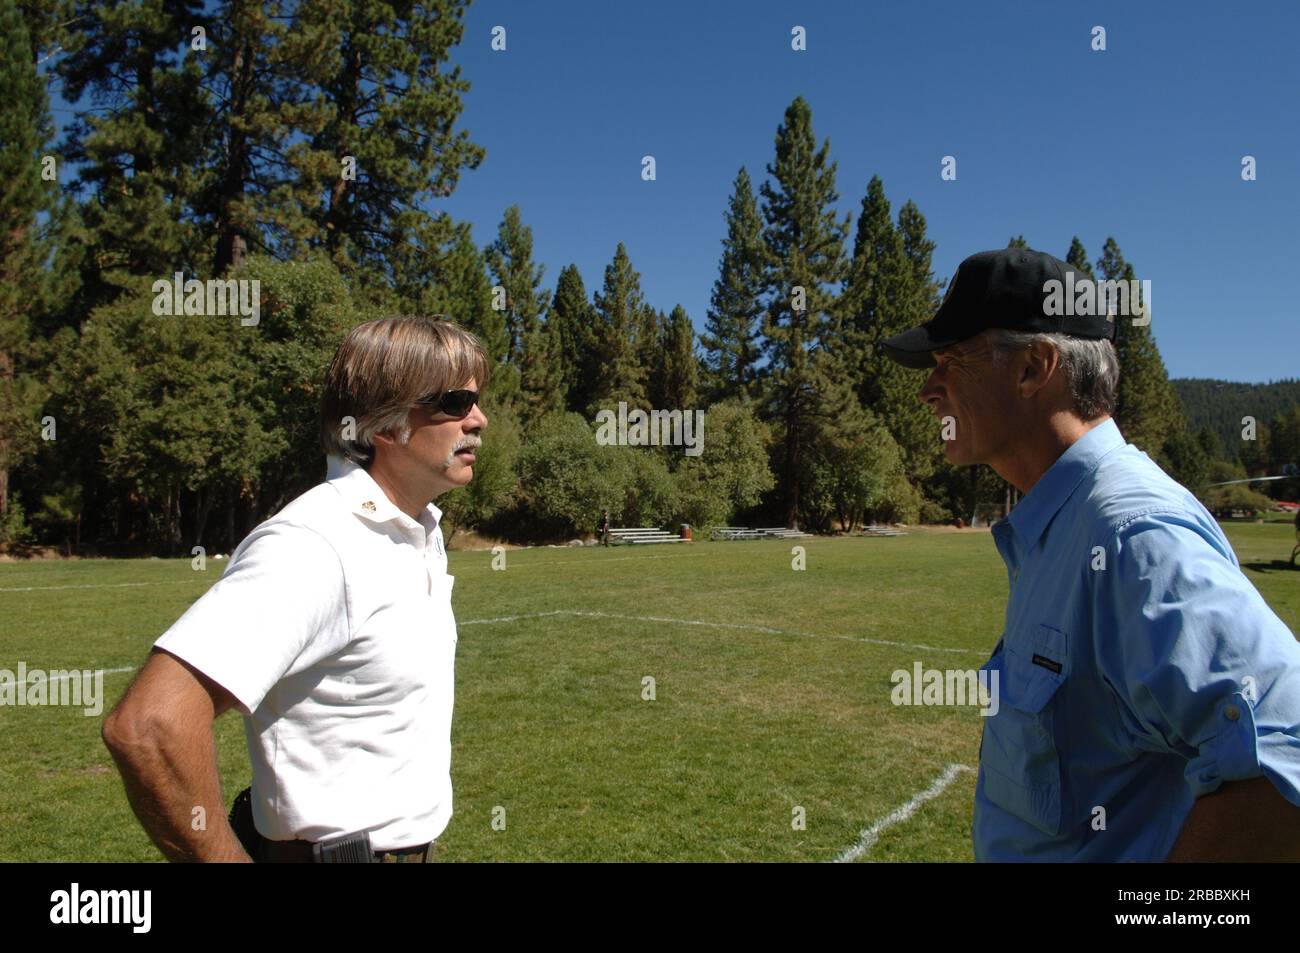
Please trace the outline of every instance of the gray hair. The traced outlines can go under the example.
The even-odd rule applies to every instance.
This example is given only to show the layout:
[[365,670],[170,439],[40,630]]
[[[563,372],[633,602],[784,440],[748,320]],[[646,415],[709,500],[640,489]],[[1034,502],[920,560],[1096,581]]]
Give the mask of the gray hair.
[[1003,365],[1012,354],[1041,341],[1049,343],[1057,350],[1076,414],[1086,421],[1114,413],[1119,379],[1119,360],[1113,344],[1110,340],[1086,338],[1059,333],[1031,333],[992,328],[988,333],[994,361]]

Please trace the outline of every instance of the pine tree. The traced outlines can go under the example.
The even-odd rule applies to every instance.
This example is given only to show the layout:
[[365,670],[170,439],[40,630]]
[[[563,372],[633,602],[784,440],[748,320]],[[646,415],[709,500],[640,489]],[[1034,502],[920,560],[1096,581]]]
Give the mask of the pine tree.
[[764,289],[765,267],[762,223],[747,169],[742,166],[736,177],[726,216],[727,234],[723,242],[723,252],[701,341],[705,351],[704,368],[707,388],[715,400],[730,396],[753,397],[755,392],[756,364],[760,355],[758,331],[763,312],[762,294]]
[[428,204],[452,193],[462,169],[477,167],[484,153],[456,125],[468,85],[446,61],[463,32],[464,0],[435,0],[419,6],[382,0],[333,0],[281,9],[248,0],[126,0],[112,4],[74,0],[59,69],[70,102],[89,92],[96,100],[96,114],[82,113],[70,129],[64,155],[80,164],[79,183],[92,190],[83,213],[89,242],[83,310],[112,298],[122,276],[223,271],[259,251],[290,260],[326,253],[344,273],[363,285],[389,284],[409,303],[418,297],[426,258],[439,256],[456,241],[454,221]]
[[[927,480],[943,457],[942,444],[936,431],[936,423],[929,409],[919,401],[918,394],[924,378],[891,361],[882,388],[889,411],[886,416],[877,410],[902,450],[905,474],[914,481]],[[941,302],[938,283],[933,275],[932,258],[935,244],[926,237],[926,219],[910,199],[899,209],[898,228],[904,258],[911,269],[904,272],[899,303],[898,324],[903,328],[915,327],[931,319]]]
[[518,205],[511,205],[499,225],[497,238],[485,251],[486,260],[497,285],[504,291],[506,308],[503,313],[509,338],[508,360],[521,365],[525,338],[537,328],[549,302],[549,293],[540,288],[545,267],[532,263],[533,240],[531,227],[523,225]]
[[1095,275],[1092,267],[1088,260],[1086,252],[1082,243],[1078,237],[1074,235],[1069,249],[1065,258],[1066,263],[1089,279],[1094,279]]
[[899,229],[891,221],[890,206],[879,176],[873,176],[863,200],[857,223],[852,264],[840,307],[844,316],[843,349],[858,357],[852,373],[859,398],[866,409],[885,423],[903,452],[906,472],[914,480],[926,479],[933,471],[942,450],[933,419],[916,397],[923,381],[916,372],[891,361],[880,346],[880,341],[932,318],[938,292],[931,271],[932,242],[925,238],[925,220],[912,202],[900,209]]
[[1300,495],[1300,405],[1293,404],[1288,411],[1281,412],[1272,417],[1269,424],[1270,440],[1269,446],[1270,466],[1270,475],[1288,475],[1290,479],[1268,483],[1264,489],[1274,499],[1296,500]]
[[44,261],[49,249],[37,218],[53,207],[53,183],[42,178],[42,154],[52,132],[46,87],[37,70],[33,43],[23,18],[12,0],[0,0],[0,184],[0,316],[0,527],[9,505],[9,470],[34,451],[40,393],[33,379],[22,371],[32,345],[32,313],[44,297]]
[[560,408],[562,401],[559,355],[560,341],[544,321],[543,315],[549,304],[549,293],[541,288],[544,266],[534,264],[532,257],[533,243],[531,227],[523,225],[518,205],[508,207],[500,224],[496,240],[486,249],[485,256],[496,283],[505,298],[504,317],[508,342],[507,360],[518,368],[520,383],[518,412],[525,427],[542,415]]
[[200,57],[177,53],[178,42],[195,26],[211,30],[212,22],[201,0],[163,0],[110,4],[79,0],[71,11],[74,27],[61,36],[66,52],[56,63],[66,101],[76,102],[89,93],[95,110],[78,112],[59,151],[61,161],[79,163],[75,190],[88,193],[79,215],[85,228],[82,283],[75,309],[83,314],[117,297],[133,275],[170,276],[174,271],[198,272],[209,250],[187,213],[204,181],[204,154],[214,112],[201,86]]
[[645,319],[640,277],[632,265],[624,245],[620,242],[611,263],[605,269],[603,289],[595,295],[596,320],[593,333],[594,383],[586,412],[591,417],[598,409],[616,406],[622,400],[630,406],[642,407],[646,405],[645,374],[637,344],[638,335]]
[[1028,243],[1022,233],[1021,235],[1013,236],[1008,242],[1007,248],[1013,248],[1028,249],[1029,247]]
[[483,255],[473,240],[470,225],[464,223],[456,228],[456,237],[450,246],[424,265],[429,282],[415,309],[418,313],[443,316],[476,335],[482,344],[493,366],[491,389],[494,400],[501,404],[511,404],[519,394],[520,378],[518,366],[508,360],[509,341],[503,312],[493,308],[494,296]]
[[898,230],[902,239],[904,255],[912,267],[912,280],[919,305],[924,309],[927,321],[940,304],[939,286],[934,276],[932,258],[936,244],[926,237],[926,220],[913,201],[909,199],[898,211]]
[[803,507],[807,526],[826,532],[835,529],[832,520],[838,521],[840,530],[851,531],[867,510],[883,501],[888,480],[902,472],[901,454],[888,430],[872,412],[862,407],[852,386],[845,352],[837,349],[820,349],[812,355],[814,377],[817,383],[816,399],[811,417],[811,437],[801,462],[805,470],[801,483],[805,488]]
[[561,346],[557,331],[547,321],[539,321],[525,334],[520,365],[520,397],[517,403],[521,422],[527,426],[546,414],[561,411],[564,407],[564,395],[560,369]]
[[695,335],[693,326],[681,304],[675,306],[661,328],[654,374],[650,383],[652,405],[656,408],[692,410],[699,406],[699,363],[695,350]]
[[1222,442],[1213,427],[1205,423],[1196,434],[1197,440],[1206,456],[1209,462],[1228,460]]
[[767,379],[770,401],[780,429],[780,458],[777,469],[786,525],[794,527],[801,515],[801,496],[807,469],[804,455],[814,437],[814,420],[819,396],[831,383],[811,353],[832,340],[835,328],[833,287],[844,279],[846,268],[843,245],[849,219],[839,220],[834,208],[836,163],[829,161],[829,140],[817,148],[808,104],[798,96],[787,109],[776,136],[776,157],[766,169],[775,182],[765,182],[761,188],[769,264],[766,285],[770,297],[764,320],[765,352],[768,358]]
[[560,270],[548,317],[548,325],[553,329],[558,342],[558,359],[566,410],[583,412],[593,398],[599,363],[594,354],[595,313],[576,265],[571,264]]
[[[297,192],[303,203],[296,216],[311,223],[303,237],[311,246],[322,246],[347,275],[354,267],[382,273],[389,267],[390,246],[421,241],[420,235],[431,232],[435,245],[449,237],[450,222],[426,209],[429,199],[442,199],[453,192],[463,168],[476,169],[485,154],[463,131],[454,131],[468,86],[458,67],[447,68],[451,50],[463,37],[465,0],[437,0],[419,5],[373,0],[336,0],[332,3],[299,4],[292,29],[281,41],[276,59],[307,95],[297,96],[293,120],[310,137],[308,145],[289,152],[299,179],[311,187]],[[354,175],[344,175],[344,159],[355,160]],[[408,280],[401,274],[393,276],[399,287]]]
[[[1185,426],[1180,405],[1170,382],[1149,324],[1144,326],[1135,322],[1135,316],[1116,315],[1116,345],[1120,366],[1120,374],[1115,421],[1126,439],[1159,461],[1163,459],[1163,449],[1166,441]],[[1109,236],[1095,267],[1103,280],[1133,280],[1136,276],[1132,265],[1125,260],[1115,240]],[[1137,305],[1130,301],[1130,310],[1137,314]]]
[[644,303],[635,332],[634,350],[637,364],[641,370],[641,378],[645,395],[644,410],[667,406],[661,402],[662,393],[657,379],[664,366],[663,349],[667,318],[662,311]]

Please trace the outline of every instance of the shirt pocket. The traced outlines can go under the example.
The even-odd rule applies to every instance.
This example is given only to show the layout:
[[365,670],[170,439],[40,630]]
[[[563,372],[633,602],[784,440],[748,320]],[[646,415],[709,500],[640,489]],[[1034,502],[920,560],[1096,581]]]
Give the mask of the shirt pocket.
[[1061,774],[1054,729],[1055,697],[1069,675],[1066,633],[1040,624],[1024,637],[1006,639],[1003,647],[982,668],[998,674],[998,708],[996,714],[986,717],[979,761],[984,774],[984,793],[990,801],[1010,814],[1048,834],[1062,833]]

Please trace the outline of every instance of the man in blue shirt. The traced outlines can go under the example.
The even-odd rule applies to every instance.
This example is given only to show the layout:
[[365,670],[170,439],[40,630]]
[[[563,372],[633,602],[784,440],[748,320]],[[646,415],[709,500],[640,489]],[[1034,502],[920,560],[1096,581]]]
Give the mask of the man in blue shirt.
[[1007,567],[1010,591],[1004,631],[985,668],[999,672],[1000,706],[984,723],[972,834],[976,860],[1300,860],[1300,644],[1241,572],[1235,555],[1217,523],[1195,497],[1122,437],[1112,418],[1119,370],[1113,343],[1116,323],[1097,288],[1062,307],[1060,291],[1082,288],[1085,277],[1043,252],[1013,248],[973,255],[961,264],[933,320],[884,342],[886,353],[908,367],[933,368],[919,396],[945,422],[946,456],[955,464],[986,463],[1025,495],[1008,517],[993,526],[994,541]]

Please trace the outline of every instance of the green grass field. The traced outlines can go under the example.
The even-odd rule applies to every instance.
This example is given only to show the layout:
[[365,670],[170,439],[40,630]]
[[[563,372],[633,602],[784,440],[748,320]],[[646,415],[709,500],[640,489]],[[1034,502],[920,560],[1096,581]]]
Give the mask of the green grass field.
[[[494,571],[489,552],[452,552],[459,635],[453,762],[455,814],[441,841],[445,860],[645,860],[825,861],[856,845],[862,833],[934,785],[951,765],[976,765],[981,720],[975,708],[893,707],[889,673],[919,660],[929,668],[976,668],[986,659],[1001,630],[1006,575],[987,532],[919,531],[901,538],[805,539],[807,569],[792,571],[791,542],[745,542],[609,549],[510,550],[505,571]],[[137,668],[153,642],[221,573],[224,562],[194,573],[188,560],[89,560],[0,564],[0,668]],[[0,861],[156,861],[161,859],[134,818],[99,732],[102,719],[71,708],[0,707]],[[953,781],[904,819],[886,826],[861,857],[868,861],[968,861],[974,773],[958,770]],[[1300,573],[1285,566],[1295,535],[1286,524],[1230,524],[1225,528],[1250,579],[1293,631],[1300,631]],[[250,777],[240,717],[230,713],[216,725],[226,804]],[[105,674],[106,711],[122,696],[132,672]],[[505,830],[493,829],[494,808],[505,808]],[[642,699],[645,677],[654,678],[655,699]],[[792,826],[794,808],[804,808],[805,829]]]

